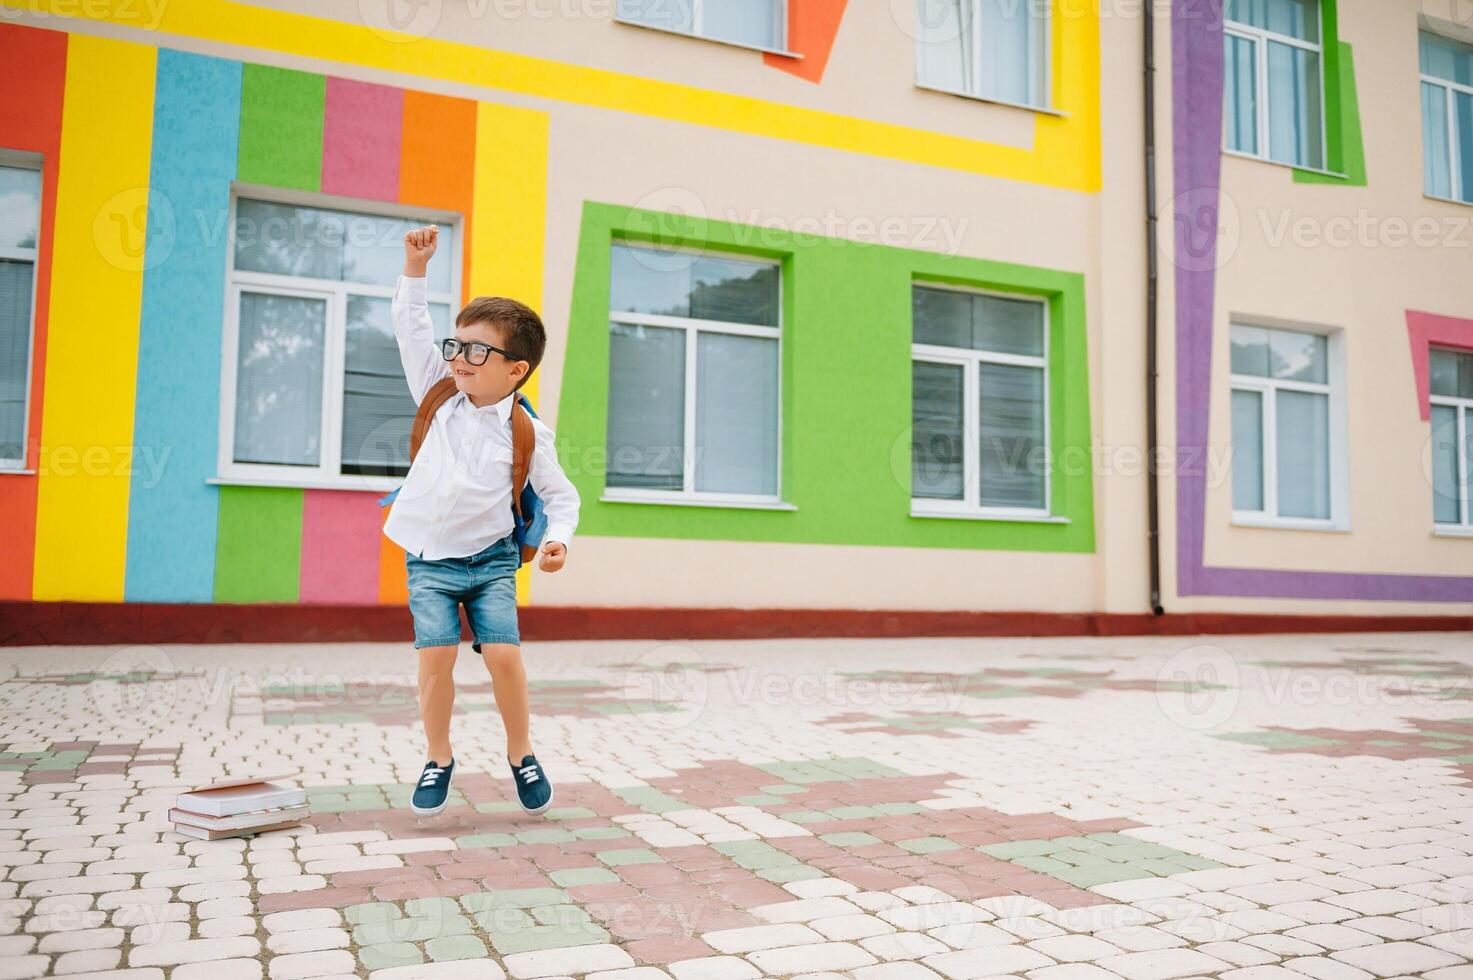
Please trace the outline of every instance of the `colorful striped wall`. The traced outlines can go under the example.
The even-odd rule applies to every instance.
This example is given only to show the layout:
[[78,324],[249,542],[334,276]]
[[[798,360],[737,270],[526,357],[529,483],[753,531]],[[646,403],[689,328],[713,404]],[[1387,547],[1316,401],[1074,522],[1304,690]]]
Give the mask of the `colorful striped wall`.
[[498,292],[541,302],[548,124],[544,113],[82,35],[0,24],[0,145],[44,154],[45,175],[29,466],[36,474],[0,476],[7,561],[0,564],[0,599],[371,604],[406,602],[403,552],[382,536],[377,492],[221,485],[216,477],[228,210],[232,181],[418,206],[464,215],[463,297]]

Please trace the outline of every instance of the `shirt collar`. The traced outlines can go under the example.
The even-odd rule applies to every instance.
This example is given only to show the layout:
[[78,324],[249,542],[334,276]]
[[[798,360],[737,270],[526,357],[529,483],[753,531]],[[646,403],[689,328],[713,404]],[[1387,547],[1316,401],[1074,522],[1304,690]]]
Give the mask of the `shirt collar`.
[[473,411],[480,412],[495,410],[500,423],[504,424],[509,418],[518,393],[514,391],[493,405],[477,408],[464,393],[460,392],[460,396]]

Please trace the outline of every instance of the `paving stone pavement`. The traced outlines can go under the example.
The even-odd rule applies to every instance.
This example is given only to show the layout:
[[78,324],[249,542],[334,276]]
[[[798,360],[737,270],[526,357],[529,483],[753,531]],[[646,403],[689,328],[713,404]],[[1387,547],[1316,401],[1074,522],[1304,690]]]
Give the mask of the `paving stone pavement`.
[[[490,682],[468,647],[457,668],[454,790],[442,815],[416,819],[406,802],[424,761],[413,650],[390,644],[17,648],[0,657],[0,979],[56,975],[172,980],[340,977],[643,980],[936,980],[1010,976],[1041,980],[1473,978],[1473,638],[1463,633],[1370,636],[527,644],[537,749],[558,792],[553,809],[530,818],[516,805]],[[171,832],[166,813],[178,791],[223,776],[295,773],[313,811],[304,827],[248,838],[203,843]]]

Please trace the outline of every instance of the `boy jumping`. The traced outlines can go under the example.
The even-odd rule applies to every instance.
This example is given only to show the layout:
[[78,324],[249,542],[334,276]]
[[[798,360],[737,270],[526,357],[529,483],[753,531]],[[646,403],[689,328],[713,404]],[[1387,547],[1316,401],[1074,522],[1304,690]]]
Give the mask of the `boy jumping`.
[[[507,741],[507,756],[523,809],[540,814],[552,803],[553,790],[530,742],[527,680],[520,654],[515,579],[521,552],[513,535],[512,414],[518,391],[543,358],[547,336],[537,313],[515,299],[476,297],[457,314],[454,337],[436,342],[426,297],[426,268],[437,247],[437,226],[410,230],[404,237],[405,265],[392,301],[392,319],[406,379],[417,405],[436,382],[453,376],[457,391],[436,414],[391,509],[383,533],[406,550],[409,598],[419,659],[419,700],[428,743],[428,759],[410,803],[415,814],[434,815],[444,810],[455,765],[449,734],[454,694],[453,670],[460,640],[459,606],[463,603],[478,651],[490,674]],[[579,514],[580,497],[557,463],[552,431],[533,418],[536,441],[527,479],[543,501],[548,522],[538,566],[547,573],[562,569]]]

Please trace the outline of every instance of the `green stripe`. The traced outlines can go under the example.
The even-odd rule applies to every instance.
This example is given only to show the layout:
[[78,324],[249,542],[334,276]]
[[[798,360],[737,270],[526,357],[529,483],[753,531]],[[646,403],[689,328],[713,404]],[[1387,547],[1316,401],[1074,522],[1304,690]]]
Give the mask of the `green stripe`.
[[[556,425],[561,458],[582,499],[580,533],[613,536],[1090,553],[1095,548],[1084,281],[1081,274],[896,247],[875,245],[588,202],[583,210],[565,371]],[[714,508],[600,501],[604,489],[609,365],[608,316],[611,242],[617,237],[772,257],[783,262],[782,413],[782,495],[797,511]],[[1050,432],[1054,458],[1052,506],[1068,523],[931,519],[910,517],[911,289],[917,279],[1041,296],[1050,301]]]
[[321,182],[325,77],[321,75],[246,63],[243,71],[238,174],[238,180],[278,187],[317,191]]
[[214,596],[216,602],[297,602],[299,597],[301,537],[304,490],[265,487],[221,486]]
[[[316,74],[246,63],[243,70],[238,169],[239,181],[315,192],[320,189],[326,77]],[[303,491],[298,489],[221,486],[214,596],[218,602],[297,602],[299,594]]]
[[1322,8],[1322,27],[1324,38],[1324,70],[1326,153],[1325,169],[1344,177],[1310,171],[1294,170],[1294,181],[1301,183],[1364,186],[1368,183],[1352,51],[1350,45],[1338,40],[1338,10],[1336,0],[1324,0]]

